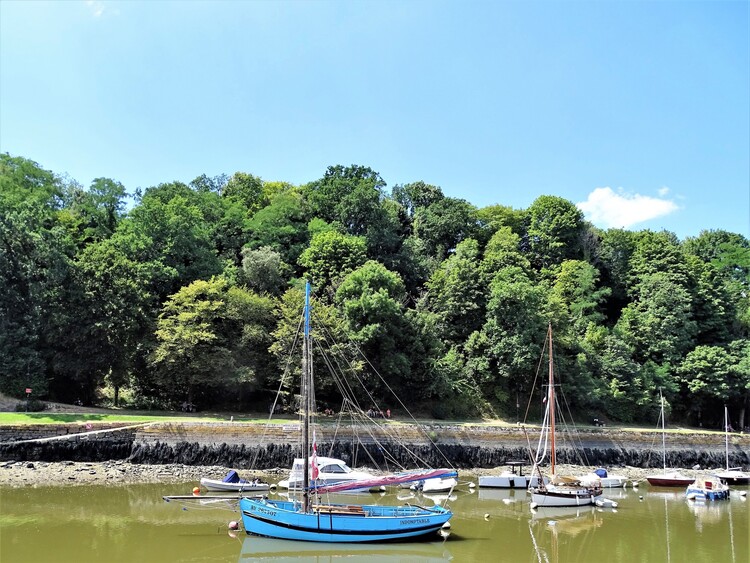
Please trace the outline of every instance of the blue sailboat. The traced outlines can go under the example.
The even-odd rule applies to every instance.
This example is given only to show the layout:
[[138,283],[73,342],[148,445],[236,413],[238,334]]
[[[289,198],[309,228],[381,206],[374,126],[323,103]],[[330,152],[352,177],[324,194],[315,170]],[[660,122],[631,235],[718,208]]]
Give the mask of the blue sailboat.
[[379,484],[388,485],[424,479],[426,474],[432,477],[457,477],[455,470],[437,470],[402,473],[364,482],[353,481],[334,485],[316,486],[316,447],[313,439],[312,456],[309,435],[310,416],[314,409],[312,398],[312,350],[310,330],[310,285],[308,281],[305,294],[302,370],[303,422],[302,437],[305,460],[303,482],[308,486],[303,490],[300,500],[280,500],[265,498],[242,497],[239,506],[244,527],[247,533],[274,538],[319,542],[347,542],[352,543],[394,541],[436,533],[452,516],[451,510],[442,506],[425,507],[412,505],[396,506],[386,506],[362,504],[345,504],[322,502],[318,494],[325,492],[340,492]]

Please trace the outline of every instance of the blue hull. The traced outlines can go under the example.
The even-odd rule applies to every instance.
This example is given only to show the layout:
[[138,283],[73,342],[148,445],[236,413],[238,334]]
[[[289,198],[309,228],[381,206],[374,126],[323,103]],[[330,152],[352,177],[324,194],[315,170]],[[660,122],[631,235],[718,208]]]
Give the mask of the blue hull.
[[697,487],[694,488],[688,487],[686,493],[686,497],[691,497],[698,501],[713,500],[721,500],[728,499],[730,495],[729,489],[719,491],[707,490]]
[[421,536],[437,532],[452,517],[452,512],[442,507],[424,508],[412,506],[392,506],[328,504],[315,507],[313,511],[306,513],[299,511],[299,503],[264,499],[241,498],[239,504],[246,533],[282,539],[323,542],[348,542],[352,543],[393,541]]

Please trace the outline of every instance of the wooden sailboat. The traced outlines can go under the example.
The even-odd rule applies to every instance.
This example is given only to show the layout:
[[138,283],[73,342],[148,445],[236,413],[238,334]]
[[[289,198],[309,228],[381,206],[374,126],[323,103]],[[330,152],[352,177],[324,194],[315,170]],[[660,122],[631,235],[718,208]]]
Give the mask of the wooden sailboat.
[[443,506],[425,507],[413,505],[393,506],[349,504],[338,504],[320,501],[317,494],[325,492],[340,492],[379,485],[392,485],[431,478],[455,478],[458,474],[453,470],[435,470],[416,472],[409,472],[361,481],[356,481],[318,486],[315,439],[310,449],[309,429],[311,413],[315,411],[312,399],[312,347],[310,331],[310,286],[306,283],[302,369],[303,373],[302,391],[304,417],[303,436],[304,463],[303,490],[301,501],[243,497],[238,501],[246,533],[282,539],[324,542],[373,542],[398,540],[417,537],[437,532],[452,516],[452,512]]
[[663,473],[650,475],[646,477],[650,485],[664,487],[684,487],[693,483],[694,478],[686,476],[675,470],[667,471],[666,464],[666,451],[664,401],[663,396],[660,389],[660,415],[662,427],[662,433]]
[[728,410],[725,405],[725,453],[726,467],[724,471],[718,472],[715,475],[723,482],[727,484],[741,484],[745,485],[750,483],[750,473],[743,472],[740,467],[730,468],[729,461],[729,427]]
[[[552,350],[552,329],[550,324],[548,331],[549,359],[549,378],[543,432],[549,440],[550,482],[530,490],[532,507],[566,507],[588,505],[593,505],[602,495],[601,485],[594,483],[582,483],[580,478],[556,474],[556,440],[555,417],[555,393],[554,366]],[[544,460],[546,456],[546,448],[540,448],[534,461],[534,469],[539,472],[539,466]]]

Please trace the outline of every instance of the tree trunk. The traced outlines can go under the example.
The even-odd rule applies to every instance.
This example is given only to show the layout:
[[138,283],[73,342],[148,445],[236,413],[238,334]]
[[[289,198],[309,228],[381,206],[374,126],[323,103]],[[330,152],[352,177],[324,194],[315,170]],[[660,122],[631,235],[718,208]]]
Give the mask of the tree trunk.
[[114,388],[114,406],[117,407],[119,406],[119,386],[115,385]]

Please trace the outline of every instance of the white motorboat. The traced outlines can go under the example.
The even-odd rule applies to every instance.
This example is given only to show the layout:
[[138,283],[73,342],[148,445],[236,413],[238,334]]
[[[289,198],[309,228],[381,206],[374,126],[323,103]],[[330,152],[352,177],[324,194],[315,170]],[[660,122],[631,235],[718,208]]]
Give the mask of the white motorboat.
[[[318,472],[315,482],[318,486],[338,484],[346,482],[375,479],[374,475],[368,472],[353,470],[342,460],[334,458],[324,457],[316,457]],[[294,462],[288,478],[279,482],[278,486],[283,489],[298,490],[302,490],[304,479],[303,473],[304,467],[304,460],[298,457]],[[362,489],[357,489],[349,492],[364,492],[372,489],[366,487]],[[382,487],[378,486],[373,490],[380,491]]]
[[510,470],[506,470],[496,475],[487,475],[479,477],[479,488],[526,489],[530,487],[536,487],[540,486],[542,482],[539,475],[523,475],[523,469],[524,462],[520,461],[510,461],[506,463],[510,468]]
[[621,488],[626,486],[628,479],[627,477],[615,475],[610,475],[606,469],[602,468],[600,468],[579,478],[583,484],[596,485],[597,483],[603,488]]
[[420,490],[423,494],[442,493],[450,493],[458,484],[457,478],[433,478],[424,480],[421,484]]
[[692,484],[687,487],[686,492],[686,496],[688,500],[697,500],[697,501],[729,499],[730,493],[729,487],[718,478],[712,477],[698,477]]

